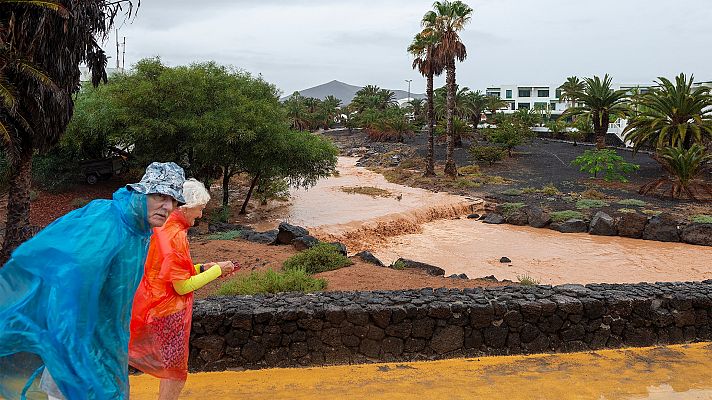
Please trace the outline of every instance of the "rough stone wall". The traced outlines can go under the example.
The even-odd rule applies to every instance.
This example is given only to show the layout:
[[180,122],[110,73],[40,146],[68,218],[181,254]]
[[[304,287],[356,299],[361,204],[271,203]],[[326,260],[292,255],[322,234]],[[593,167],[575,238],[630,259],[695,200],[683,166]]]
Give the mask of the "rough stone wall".
[[419,360],[486,355],[578,351],[625,346],[643,346],[712,340],[712,280],[695,283],[669,283],[622,285],[605,284],[546,286],[517,286],[488,289],[427,289],[410,291],[340,292],[303,295],[295,294],[213,298],[195,302],[190,344],[190,371],[211,371],[235,368],[257,368]]

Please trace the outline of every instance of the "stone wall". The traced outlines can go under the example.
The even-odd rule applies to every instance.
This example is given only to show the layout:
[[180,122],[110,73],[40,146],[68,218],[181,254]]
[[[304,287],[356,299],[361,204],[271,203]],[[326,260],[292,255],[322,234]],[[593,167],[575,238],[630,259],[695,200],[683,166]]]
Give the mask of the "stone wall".
[[668,283],[625,285],[606,284],[546,286],[516,286],[488,289],[431,289],[391,292],[340,292],[303,295],[287,294],[261,296],[221,297],[195,301],[190,345],[190,371],[209,371],[236,368],[256,368],[421,360],[466,356],[569,351],[703,341],[712,339],[712,280],[696,283]]

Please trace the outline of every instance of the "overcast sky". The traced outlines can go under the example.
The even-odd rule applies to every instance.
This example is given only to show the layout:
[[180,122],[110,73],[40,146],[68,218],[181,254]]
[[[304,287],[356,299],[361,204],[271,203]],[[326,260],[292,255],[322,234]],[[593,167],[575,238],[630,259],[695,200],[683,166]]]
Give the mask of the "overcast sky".
[[[433,6],[430,0],[371,0],[349,1],[304,0],[143,0],[137,18],[119,25],[121,37],[126,36],[126,67],[145,57],[160,56],[165,63],[172,66],[210,60],[235,66],[263,77],[287,94],[336,79],[354,85],[374,84],[383,88],[407,90],[406,79],[412,79],[412,92],[424,92],[425,79],[410,68],[412,59],[405,49],[420,29],[420,18]],[[694,73],[697,80],[712,80],[712,0],[465,0],[474,10],[471,21],[460,35],[468,51],[468,58],[457,66],[457,82],[474,90],[500,84],[558,84],[570,75],[585,76],[609,73],[618,83],[646,83],[660,76],[671,77],[679,72]],[[105,44],[111,66],[115,65],[115,44],[113,37]],[[438,78],[436,85],[442,85],[445,78]]]

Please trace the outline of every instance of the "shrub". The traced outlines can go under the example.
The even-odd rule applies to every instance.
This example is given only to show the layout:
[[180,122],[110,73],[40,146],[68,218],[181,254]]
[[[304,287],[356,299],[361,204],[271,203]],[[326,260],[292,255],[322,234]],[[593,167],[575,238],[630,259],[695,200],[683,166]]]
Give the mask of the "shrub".
[[642,213],[646,215],[656,216],[661,214],[662,212],[663,211],[655,210],[645,209],[641,211],[643,212]]
[[398,270],[402,270],[406,269],[406,263],[401,260],[397,260],[389,266],[390,268]]
[[694,144],[688,149],[681,147],[666,147],[660,150],[660,155],[664,161],[664,166],[671,174],[675,176],[676,180],[672,182],[672,196],[675,197],[679,196],[680,192],[685,191],[691,198],[695,198],[692,191],[693,181],[697,176],[701,174],[707,162],[712,160],[712,154],[708,154],[705,148],[698,144]]
[[475,160],[479,162],[486,162],[490,165],[493,165],[495,162],[500,161],[504,158],[505,153],[505,149],[499,146],[491,145],[476,145],[470,147],[468,151],[471,157]]
[[561,193],[558,189],[553,183],[549,183],[548,185],[544,186],[541,190],[542,193],[550,196],[557,195]]
[[617,180],[623,182],[628,182],[625,176],[639,169],[639,165],[628,163],[612,149],[600,149],[598,150],[586,150],[583,155],[579,156],[571,162],[580,167],[580,171],[585,172],[596,178],[602,171],[604,180],[608,181]]
[[539,285],[540,283],[539,281],[533,278],[526,274],[520,276],[518,275],[517,274],[517,279],[520,284],[523,285],[528,286]]
[[469,179],[462,178],[458,178],[454,184],[454,187],[463,189],[466,188],[480,187],[482,184],[478,182],[475,182]]
[[696,223],[699,223],[712,224],[712,215],[709,215],[699,214],[692,217],[692,221]]
[[480,167],[477,165],[468,165],[458,168],[458,173],[462,175],[479,175],[481,174]]
[[558,211],[550,213],[551,218],[552,222],[562,222],[571,219],[583,219],[584,215],[581,212],[572,210],[565,210],[563,211]]
[[616,210],[621,213],[637,213],[637,210],[633,209],[626,208],[623,208]]
[[608,206],[609,204],[601,200],[593,199],[582,199],[576,202],[576,208],[579,209],[602,208],[600,207]]
[[641,200],[635,199],[625,199],[617,202],[618,204],[626,206],[643,207],[647,205],[647,203]]
[[210,223],[216,223],[218,222],[227,223],[230,215],[230,211],[229,207],[224,206],[210,210],[208,215],[208,219]]
[[525,206],[525,204],[520,202],[516,202],[518,203],[504,203],[498,206],[498,209],[501,210],[502,214],[507,215],[509,215]]
[[316,273],[334,270],[340,268],[351,265],[352,261],[340,253],[337,247],[331,244],[324,243],[320,243],[310,248],[305,250],[291,257],[284,261],[283,266],[284,270],[303,268],[309,273]]
[[523,190],[511,188],[500,192],[500,194],[510,196],[519,196],[523,194],[524,193]]
[[538,192],[537,191],[537,189],[533,187],[527,187],[523,189],[522,188],[522,193],[529,194]]
[[359,194],[366,195],[372,197],[389,197],[393,194],[389,191],[384,189],[374,187],[366,186],[354,186],[352,187],[341,187],[340,191],[350,194]]
[[597,190],[593,189],[588,189],[581,193],[581,197],[583,198],[590,199],[597,199],[602,200],[606,198],[605,194]]
[[320,278],[315,278],[308,273],[304,268],[296,268],[277,272],[272,270],[262,271],[254,271],[245,276],[240,276],[225,283],[221,286],[217,293],[221,295],[250,295],[266,293],[295,292],[309,293],[323,290],[327,285],[327,280]]
[[242,233],[242,231],[238,230],[230,230],[232,231],[220,232],[214,233],[207,236],[206,239],[209,240],[232,240],[236,238],[241,237]]

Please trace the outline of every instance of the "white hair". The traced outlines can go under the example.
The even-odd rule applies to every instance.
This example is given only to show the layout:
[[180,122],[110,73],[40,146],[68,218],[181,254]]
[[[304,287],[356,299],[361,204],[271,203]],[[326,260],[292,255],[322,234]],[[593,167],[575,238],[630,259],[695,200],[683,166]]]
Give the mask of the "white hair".
[[185,181],[183,185],[183,193],[186,203],[186,204],[180,207],[191,208],[205,205],[209,202],[210,198],[210,194],[209,193],[203,184],[194,178],[190,178]]

